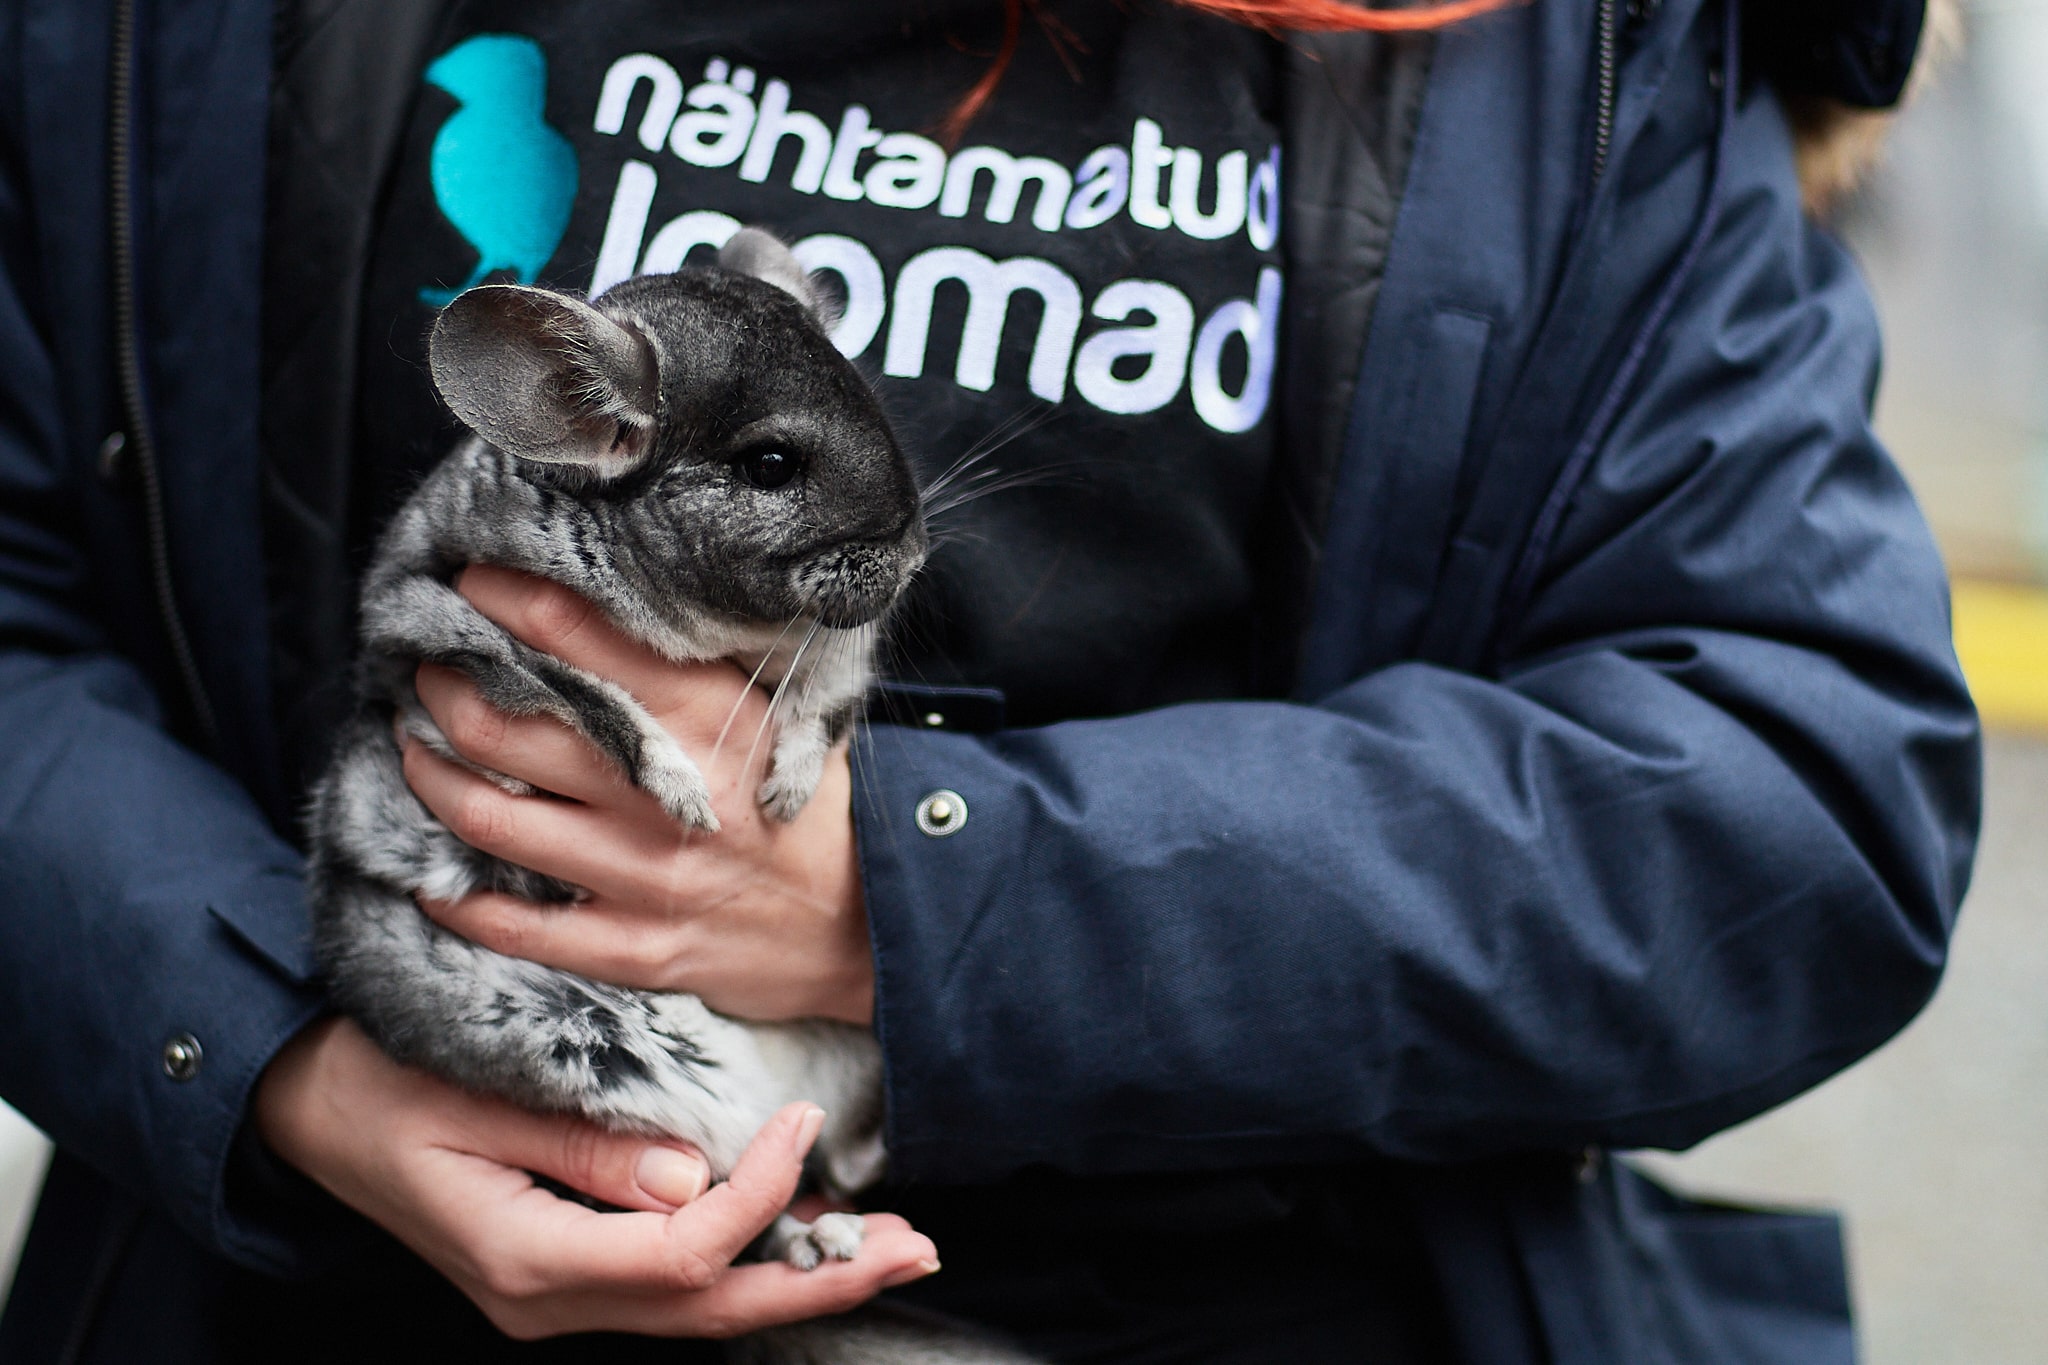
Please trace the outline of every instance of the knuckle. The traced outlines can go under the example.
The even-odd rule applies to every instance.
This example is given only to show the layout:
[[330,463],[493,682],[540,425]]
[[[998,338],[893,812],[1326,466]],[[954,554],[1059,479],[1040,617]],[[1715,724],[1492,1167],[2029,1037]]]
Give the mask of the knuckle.
[[723,1273],[724,1267],[692,1249],[685,1248],[678,1251],[669,1268],[670,1287],[681,1292],[698,1292],[708,1289],[718,1281]]
[[786,1180],[765,1175],[755,1170],[740,1169],[733,1172],[727,1183],[733,1194],[739,1197],[748,1216],[763,1225],[788,1204],[796,1178],[794,1170]]
[[618,932],[609,936],[610,941],[601,945],[597,969],[602,979],[619,981],[640,986],[673,978],[667,974],[671,967],[670,956],[656,940],[657,936],[636,924],[619,926]]
[[752,1329],[756,1326],[729,1310],[717,1310],[702,1313],[695,1321],[692,1334],[710,1340],[728,1340]]
[[517,909],[511,906],[499,906],[488,912],[477,926],[480,941],[502,955],[510,957],[531,957],[533,936],[532,927]]
[[457,748],[472,757],[492,756],[502,749],[509,729],[509,717],[488,703],[473,687],[464,686],[450,700],[448,722],[443,731]]
[[603,1135],[595,1129],[580,1123],[571,1123],[562,1134],[561,1158],[564,1176],[573,1184],[595,1184],[600,1174],[601,1159],[605,1146]]
[[491,1257],[478,1266],[479,1276],[485,1293],[502,1311],[519,1316],[532,1317],[527,1307],[546,1290],[541,1278],[531,1267],[513,1258]]
[[527,599],[521,620],[522,632],[535,647],[545,650],[566,640],[583,624],[589,609],[583,599],[555,585],[547,584],[536,588]]
[[503,846],[510,838],[512,821],[505,796],[487,784],[480,784],[460,797],[451,813],[450,826],[456,834],[472,846],[487,849]]

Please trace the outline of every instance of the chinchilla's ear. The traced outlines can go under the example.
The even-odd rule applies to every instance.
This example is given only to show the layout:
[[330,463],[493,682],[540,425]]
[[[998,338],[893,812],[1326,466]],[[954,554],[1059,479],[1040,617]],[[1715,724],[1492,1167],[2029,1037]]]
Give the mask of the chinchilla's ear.
[[829,331],[837,324],[839,310],[835,301],[821,290],[787,245],[764,229],[744,226],[734,234],[718,252],[718,263],[725,268],[772,284],[793,296]]
[[440,315],[430,336],[429,357],[434,384],[455,414],[491,444],[524,460],[581,467],[603,478],[631,471],[652,452],[658,400],[658,365],[648,340],[577,298],[527,286],[491,285],[471,289],[455,298]]

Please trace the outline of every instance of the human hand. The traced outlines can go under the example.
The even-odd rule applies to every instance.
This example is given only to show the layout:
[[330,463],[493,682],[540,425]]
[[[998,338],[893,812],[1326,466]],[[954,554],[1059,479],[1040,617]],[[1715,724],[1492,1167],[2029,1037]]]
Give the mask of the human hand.
[[[852,1308],[882,1290],[938,1269],[933,1244],[897,1217],[868,1214],[865,1240],[856,1258],[801,1272],[781,1262],[732,1266],[731,1261],[788,1205],[823,1116],[814,1106],[791,1105],[764,1126],[724,1183],[705,1191],[705,1163],[686,1149],[608,1133],[578,1120],[530,1113],[498,1100],[473,1095],[390,1060],[349,1020],[317,1022],[287,1045],[259,1079],[252,1110],[258,1131],[271,1150],[387,1230],[451,1280],[507,1335],[524,1340],[598,1329],[664,1336],[723,1337]],[[547,1192],[527,1172],[536,1172],[631,1212],[599,1213]]]
[[843,746],[830,754],[818,791],[793,823],[767,819],[754,800],[768,765],[769,741],[753,742],[766,721],[768,698],[730,662],[676,665],[623,635],[590,603],[558,585],[510,570],[478,564],[463,571],[456,586],[480,612],[529,645],[626,688],[702,767],[722,829],[712,836],[685,830],[624,778],[588,741],[551,717],[510,717],[490,707],[463,674],[427,664],[417,672],[418,697],[457,753],[485,768],[522,780],[544,794],[519,797],[409,740],[404,769],[413,791],[452,832],[477,849],[585,888],[591,895],[571,908],[543,907],[489,891],[423,907],[443,926],[485,947],[622,986],[694,993],[720,1012],[759,1020],[822,1016],[866,1025],[873,1015],[873,968],[851,817],[851,772]]

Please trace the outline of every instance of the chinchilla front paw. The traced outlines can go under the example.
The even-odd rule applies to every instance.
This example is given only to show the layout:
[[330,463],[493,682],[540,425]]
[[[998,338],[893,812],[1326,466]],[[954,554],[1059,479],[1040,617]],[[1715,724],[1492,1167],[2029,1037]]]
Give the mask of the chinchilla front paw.
[[826,1260],[848,1261],[856,1257],[866,1234],[861,1215],[841,1212],[826,1212],[808,1225],[787,1214],[781,1215],[764,1236],[760,1249],[763,1260],[780,1259],[801,1270],[811,1270]]
[[800,777],[793,780],[779,768],[762,783],[757,795],[757,802],[771,818],[782,823],[793,822],[814,793],[817,783],[815,776],[807,783]]
[[822,780],[829,742],[824,726],[816,717],[791,720],[778,736],[772,757],[770,771],[757,793],[758,803],[770,817],[784,823],[792,822],[815,793]]
[[664,735],[642,743],[640,769],[635,775],[635,784],[652,796],[669,816],[687,828],[716,833],[721,825],[712,808],[710,791],[700,769],[680,747]]

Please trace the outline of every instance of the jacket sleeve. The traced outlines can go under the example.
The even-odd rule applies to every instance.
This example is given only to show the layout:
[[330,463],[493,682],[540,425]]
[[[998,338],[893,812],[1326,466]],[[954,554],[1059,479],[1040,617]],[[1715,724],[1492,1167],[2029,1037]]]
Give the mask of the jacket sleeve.
[[[876,953],[893,1161],[904,1176],[973,1181],[1041,1161],[1084,1172],[1335,1159],[1367,1152],[1433,1162],[1539,1149],[1686,1146],[1811,1086],[1894,1034],[1933,991],[1974,845],[1980,780],[1977,724],[1951,650],[1944,571],[1909,493],[1869,428],[1877,323],[1842,247],[1800,218],[1774,115],[1766,166],[1736,168],[1713,239],[1624,416],[1591,465],[1497,674],[1481,677],[1411,662],[1372,673],[1311,704],[1211,703],[980,738],[878,726],[859,749],[859,831]],[[969,815],[942,839],[919,833],[912,811],[931,789],[958,791]]]
[[[0,1014],[10,1041],[0,1052],[0,1093],[64,1147],[121,1187],[168,1210],[190,1235],[250,1266],[284,1268],[294,1261],[293,1243],[278,1228],[230,1213],[227,1170],[251,1087],[264,1062],[317,1010],[317,998],[240,941],[224,921],[302,923],[299,861],[234,782],[163,733],[152,692],[135,667],[111,649],[96,621],[76,484],[86,460],[63,427],[48,308],[15,151],[0,126]],[[165,1047],[185,1034],[198,1042],[198,1069],[186,1080],[169,1075]]]

